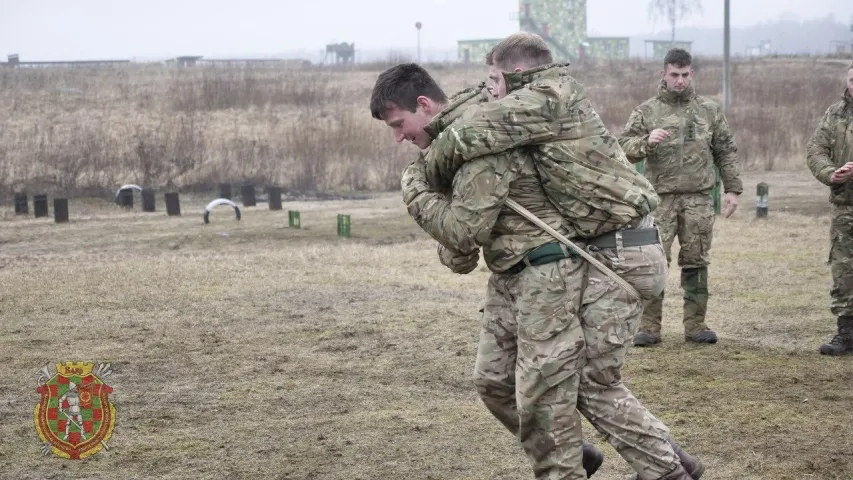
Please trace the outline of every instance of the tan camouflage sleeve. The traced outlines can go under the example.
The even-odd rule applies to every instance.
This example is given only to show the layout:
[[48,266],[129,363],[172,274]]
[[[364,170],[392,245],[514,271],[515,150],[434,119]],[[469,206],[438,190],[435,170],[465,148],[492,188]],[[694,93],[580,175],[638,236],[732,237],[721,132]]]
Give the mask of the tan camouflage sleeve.
[[427,182],[425,169],[426,161],[422,157],[405,169],[401,183],[403,190],[403,199],[410,215],[422,229],[444,246],[463,252],[472,252],[489,241],[490,234],[508,194],[510,184],[516,176],[517,167],[509,154],[481,157],[465,163],[456,174],[453,181],[451,200],[433,190]]
[[646,159],[652,148],[648,144],[648,139],[650,133],[645,125],[644,118],[642,111],[638,109],[634,109],[631,114],[625,127],[618,138],[618,142],[631,163],[638,163]]
[[440,156],[428,162],[428,170],[429,178],[451,178],[464,162],[478,157],[500,153],[510,149],[524,145],[541,143],[550,140],[557,134],[552,113],[554,107],[546,94],[534,92],[525,88],[511,94],[499,100],[470,106],[461,117],[452,123],[434,141],[432,147]]
[[831,156],[831,133],[833,129],[830,112],[830,107],[825,113],[807,144],[807,164],[816,179],[828,186],[831,185],[830,178],[836,167]]
[[720,173],[725,193],[732,193],[741,194],[743,191],[743,185],[739,175],[739,169],[737,161],[737,146],[721,107],[718,107],[717,117],[713,129],[713,134],[711,148],[714,161]]

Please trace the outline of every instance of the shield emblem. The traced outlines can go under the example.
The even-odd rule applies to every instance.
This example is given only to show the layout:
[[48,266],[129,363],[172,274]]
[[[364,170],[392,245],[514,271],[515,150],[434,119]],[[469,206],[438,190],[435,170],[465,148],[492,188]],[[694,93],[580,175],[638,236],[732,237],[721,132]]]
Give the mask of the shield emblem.
[[55,454],[68,459],[82,459],[94,454],[107,446],[115,424],[115,408],[108,398],[113,389],[102,381],[93,371],[94,363],[68,362],[64,364],[56,364],[56,373],[36,389],[41,398],[35,408],[34,415],[35,425],[40,438],[45,445],[45,455],[48,447]]

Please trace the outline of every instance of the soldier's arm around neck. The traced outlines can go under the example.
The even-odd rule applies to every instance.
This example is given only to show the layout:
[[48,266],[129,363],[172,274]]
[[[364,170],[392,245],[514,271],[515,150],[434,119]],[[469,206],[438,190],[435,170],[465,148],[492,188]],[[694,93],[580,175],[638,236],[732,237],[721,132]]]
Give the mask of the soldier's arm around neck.
[[404,173],[403,187],[404,199],[409,213],[422,229],[444,246],[463,252],[473,251],[488,242],[492,230],[508,195],[510,185],[516,175],[518,166],[510,155],[482,156],[464,164],[454,176],[451,200],[429,188],[423,166],[406,169]]

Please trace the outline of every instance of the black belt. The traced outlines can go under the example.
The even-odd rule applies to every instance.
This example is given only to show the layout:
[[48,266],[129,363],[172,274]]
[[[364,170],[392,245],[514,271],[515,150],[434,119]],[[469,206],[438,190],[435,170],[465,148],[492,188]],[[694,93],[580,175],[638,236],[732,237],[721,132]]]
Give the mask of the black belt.
[[[503,273],[516,274],[524,270],[528,265],[535,266],[549,263],[578,255],[559,242],[553,242],[539,246],[528,253],[523,260],[518,262]],[[632,247],[657,244],[661,242],[657,228],[646,228],[644,229],[630,229],[620,230],[622,237],[621,243],[622,247]],[[580,246],[593,246],[601,249],[617,247],[616,235],[617,230],[587,239],[579,240]]]

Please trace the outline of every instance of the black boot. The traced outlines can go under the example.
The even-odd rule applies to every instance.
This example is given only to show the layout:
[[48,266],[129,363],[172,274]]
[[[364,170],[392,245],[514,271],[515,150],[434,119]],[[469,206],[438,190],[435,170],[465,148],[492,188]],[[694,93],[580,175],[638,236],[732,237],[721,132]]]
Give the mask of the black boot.
[[694,477],[691,477],[684,468],[683,466],[679,465],[676,469],[660,479],[661,480],[694,480]]
[[[679,461],[685,472],[694,480],[699,480],[704,473],[705,467],[703,463],[697,458],[684,451],[682,447],[670,437],[667,440],[672,447],[675,454],[679,457]],[[639,480],[639,474],[634,474],[629,480]]]
[[684,451],[680,445],[670,438],[668,440],[677,456],[678,456],[681,464],[690,476],[695,480],[699,480],[704,473],[705,469],[704,464],[697,458]]
[[603,452],[601,451],[591,443],[584,442],[583,447],[583,453],[582,464],[588,479],[599,469],[603,462],[604,458]]
[[838,332],[829,343],[820,346],[820,353],[824,355],[829,355],[833,356],[853,354],[853,316],[839,316],[837,320]]

